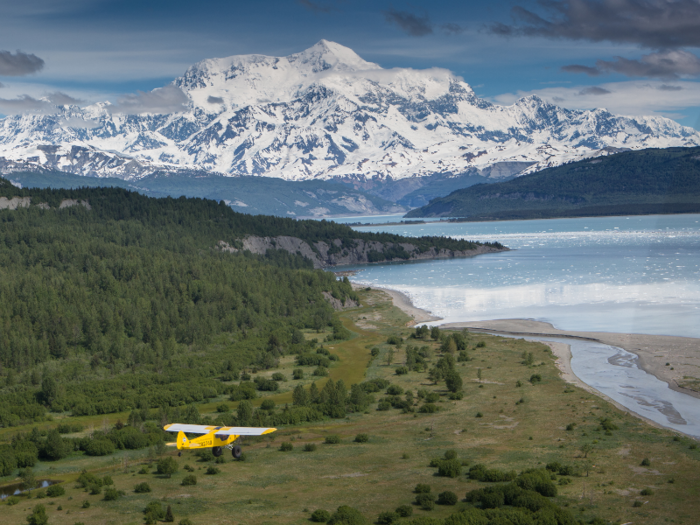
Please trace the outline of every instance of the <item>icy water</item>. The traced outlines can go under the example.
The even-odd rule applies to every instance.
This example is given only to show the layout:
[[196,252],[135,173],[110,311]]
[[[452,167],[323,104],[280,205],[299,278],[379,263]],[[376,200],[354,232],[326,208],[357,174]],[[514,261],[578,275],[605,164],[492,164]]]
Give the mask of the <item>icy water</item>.
[[558,328],[569,330],[626,332],[700,337],[700,214],[589,218],[447,224],[441,223],[410,225],[356,227],[360,231],[384,231],[408,236],[441,235],[464,239],[499,242],[511,248],[510,252],[478,256],[474,258],[370,265],[342,268],[362,270],[351,280],[399,290],[409,295],[416,306],[428,310],[449,322],[490,319],[527,318],[549,322]]

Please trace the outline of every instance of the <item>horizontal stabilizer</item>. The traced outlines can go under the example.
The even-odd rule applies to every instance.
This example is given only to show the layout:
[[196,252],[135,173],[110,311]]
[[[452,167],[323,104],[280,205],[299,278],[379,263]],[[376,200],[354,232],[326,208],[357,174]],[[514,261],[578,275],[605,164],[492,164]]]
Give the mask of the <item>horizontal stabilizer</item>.
[[215,431],[217,435],[257,436],[267,434],[276,431],[276,428],[250,427],[219,427],[208,425],[182,424],[175,423],[164,426],[164,430],[171,432],[181,432],[196,434],[208,434]]

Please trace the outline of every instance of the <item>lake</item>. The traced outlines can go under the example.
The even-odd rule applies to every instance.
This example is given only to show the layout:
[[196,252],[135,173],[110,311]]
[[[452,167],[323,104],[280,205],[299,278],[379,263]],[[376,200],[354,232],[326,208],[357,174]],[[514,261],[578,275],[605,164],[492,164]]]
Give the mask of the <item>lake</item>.
[[[415,305],[443,318],[440,323],[489,319],[526,318],[549,322],[558,328],[568,330],[625,332],[700,337],[700,214],[558,219],[469,223],[434,222],[429,224],[355,227],[359,231],[382,231],[408,236],[441,235],[464,239],[501,242],[513,251],[479,256],[474,258],[379,264],[342,268],[361,270],[352,281],[401,290],[411,297]],[[369,222],[362,217],[353,217],[354,221]]]

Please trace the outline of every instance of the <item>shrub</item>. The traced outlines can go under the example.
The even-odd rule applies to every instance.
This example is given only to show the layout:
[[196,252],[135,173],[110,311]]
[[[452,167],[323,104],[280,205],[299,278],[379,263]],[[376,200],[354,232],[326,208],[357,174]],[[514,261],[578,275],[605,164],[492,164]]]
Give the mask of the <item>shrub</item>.
[[228,405],[224,403],[222,403],[216,407],[217,412],[220,413],[226,413],[230,410]]
[[141,468],[138,472],[138,474],[144,475],[149,473],[148,469],[145,465],[141,467]]
[[450,392],[455,393],[461,390],[463,386],[463,382],[461,376],[455,371],[451,371],[446,374],[445,379],[446,387]]
[[17,504],[21,501],[20,500],[17,496],[10,496],[5,500],[8,506],[12,506]]
[[403,388],[397,385],[390,385],[386,390],[387,395],[396,396],[403,394],[404,392]]
[[197,479],[195,475],[191,474],[184,477],[181,483],[182,486],[193,486],[197,484]]
[[160,459],[157,463],[157,474],[164,475],[169,478],[178,470],[178,466],[177,462],[174,458],[170,457],[166,457]]
[[422,413],[434,413],[439,411],[439,407],[436,405],[432,403],[425,403],[419,408],[419,412]]
[[355,435],[354,442],[361,443],[365,443],[369,441],[369,435],[364,433],[360,433],[360,434]]
[[46,514],[46,508],[42,505],[35,506],[31,515],[26,518],[29,524],[30,525],[46,525],[48,522],[48,517]]
[[263,400],[260,406],[261,410],[269,411],[274,410],[275,406],[276,406],[274,401],[270,399],[267,399]]
[[280,449],[278,450],[285,452],[292,451],[293,449],[294,448],[292,443],[290,442],[283,442],[282,444],[281,442]]
[[484,482],[504,482],[511,481],[517,477],[515,471],[504,471],[497,469],[487,469],[484,465],[478,464],[471,467],[468,474],[469,478]]
[[650,466],[650,460],[648,458],[644,458],[641,463],[641,466],[645,466],[646,467]]
[[575,429],[576,425],[576,423],[571,423],[567,425],[566,428],[567,431],[573,431]]
[[654,494],[653,490],[649,488],[645,488],[639,493],[643,496],[650,496]]
[[435,403],[439,401],[440,397],[438,393],[434,392],[428,392],[424,397],[426,403]]
[[476,344],[476,348],[484,348],[486,345],[487,344],[483,341],[481,341]]
[[635,500],[633,504],[633,507],[638,508],[643,506],[643,502],[639,501],[640,500]]
[[529,380],[532,384],[538,383],[542,381],[542,378],[540,374],[532,374]]
[[459,400],[463,399],[464,396],[463,392],[459,391],[461,392],[454,392],[449,395],[449,399],[452,400]]
[[331,515],[328,511],[322,509],[318,509],[311,514],[310,520],[314,522],[325,523],[330,519]]
[[389,336],[387,340],[387,344],[394,345],[399,345],[403,343],[403,339],[400,336],[396,335],[391,335],[393,336]]
[[107,501],[113,501],[117,500],[122,496],[125,494],[121,491],[120,491],[115,488],[107,488],[105,491],[104,496],[104,500]]
[[193,522],[187,518],[183,518],[185,519],[179,521],[179,525],[193,525]]
[[395,512],[401,517],[410,517],[413,513],[413,508],[409,505],[402,505],[397,508]]
[[377,357],[380,353],[380,349],[377,347],[375,347],[371,349],[371,356],[373,357]]
[[391,525],[399,519],[399,516],[396,512],[386,511],[379,514],[378,518],[376,523],[380,525]]
[[82,504],[82,508],[86,509],[90,507],[90,502],[87,500],[85,500]]
[[319,376],[324,377],[328,375],[328,371],[325,367],[319,366],[313,371],[313,375],[315,376]]
[[456,494],[450,491],[444,491],[438,495],[437,503],[441,505],[454,505],[458,502],[458,498]]
[[600,424],[601,428],[607,432],[610,432],[618,429],[617,425],[611,420],[608,418],[603,418],[600,420]]
[[94,439],[87,441],[84,447],[85,453],[90,456],[103,456],[108,455],[113,453],[115,449],[113,442],[111,440],[104,438],[99,439]]
[[147,493],[151,492],[151,488],[147,482],[143,482],[138,484],[134,487],[134,492],[137,493]]
[[366,525],[367,521],[358,510],[347,506],[340,506],[334,514],[331,517],[328,522],[329,525]]
[[88,489],[91,495],[97,495],[102,492],[102,488],[101,486],[96,484],[88,485]]
[[401,367],[397,367],[395,370],[396,375],[405,375],[409,373],[409,371],[408,367],[404,366],[399,366]]
[[325,437],[325,444],[337,444],[341,442],[340,436],[336,435],[330,435]]
[[391,403],[387,401],[383,400],[379,402],[377,407],[377,411],[388,411],[391,407]]
[[220,469],[216,467],[212,466],[209,466],[206,471],[205,474],[210,475],[215,475],[219,473],[220,473]]
[[421,493],[416,496],[416,504],[422,508],[420,509],[427,510],[431,510],[435,507],[435,503],[432,495],[428,493]]
[[283,382],[287,380],[285,376],[280,372],[276,372],[272,374],[272,380],[277,381],[283,381]]
[[430,493],[431,491],[431,487],[427,484],[418,484],[414,489],[414,493],[419,494]]
[[57,497],[61,496],[65,494],[65,490],[63,486],[59,484],[55,484],[50,486],[49,486],[46,491],[47,496],[50,497]]
[[162,521],[165,517],[165,512],[162,507],[161,503],[158,501],[151,501],[146,507],[143,512],[145,516],[147,522]]
[[483,416],[482,411],[481,413],[480,411],[476,413],[475,417],[480,418],[484,417]]
[[43,490],[37,490],[34,497],[38,499],[42,499],[46,497],[46,492]]
[[298,380],[303,379],[304,375],[304,373],[303,369],[299,368],[293,370],[293,378],[294,380]]
[[449,450],[447,450],[444,454],[444,459],[449,460],[456,459],[457,457],[457,453],[455,450],[451,449]]
[[458,477],[461,473],[461,462],[455,459],[451,459],[449,460],[443,460],[439,462],[438,469],[438,475],[441,476],[454,478]]
[[103,486],[110,486],[114,484],[114,483],[112,479],[109,475],[105,475],[102,479]]
[[304,444],[303,451],[308,452],[312,452],[316,450],[317,448],[316,444],[310,443]]

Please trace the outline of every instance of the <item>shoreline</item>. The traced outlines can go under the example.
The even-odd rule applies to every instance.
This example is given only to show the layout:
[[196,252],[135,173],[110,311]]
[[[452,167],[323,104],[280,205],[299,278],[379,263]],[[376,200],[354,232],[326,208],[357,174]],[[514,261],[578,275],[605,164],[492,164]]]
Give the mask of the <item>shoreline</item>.
[[[470,330],[516,336],[541,337],[558,337],[594,341],[621,348],[638,356],[638,367],[665,383],[673,390],[691,397],[700,399],[700,393],[679,386],[676,378],[688,369],[700,367],[700,339],[676,336],[620,333],[608,332],[591,332],[559,330],[549,323],[527,319],[501,319],[441,324],[440,329],[457,329],[466,328]],[[647,418],[622,405],[589,385],[575,375],[571,367],[571,355],[570,345],[548,341],[539,341],[550,347],[556,358],[556,365],[564,381],[579,387],[611,403],[619,409],[635,416],[656,427],[674,431]],[[395,290],[370,285],[372,289],[382,291],[391,297],[394,305],[414,319],[408,326],[440,320],[429,312],[414,306],[409,296]],[[685,363],[677,373],[665,364],[673,359],[677,364],[681,359],[698,363]],[[357,285],[358,289],[366,287]]]

